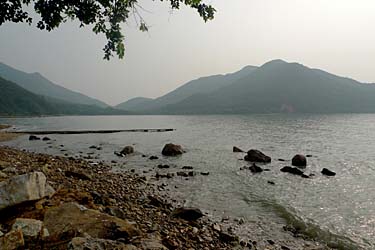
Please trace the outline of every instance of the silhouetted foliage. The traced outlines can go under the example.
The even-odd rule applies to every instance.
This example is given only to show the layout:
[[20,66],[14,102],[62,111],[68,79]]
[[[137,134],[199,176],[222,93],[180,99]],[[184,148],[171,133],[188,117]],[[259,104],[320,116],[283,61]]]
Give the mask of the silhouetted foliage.
[[[109,60],[113,53],[117,54],[119,58],[123,58],[125,49],[124,44],[124,36],[122,32],[120,24],[123,23],[133,14],[139,18],[139,29],[142,31],[147,31],[148,27],[140,15],[137,9],[139,6],[137,0],[75,0],[0,0],[0,25],[6,22],[25,22],[31,25],[34,21],[26,9],[28,6],[33,4],[36,12],[42,19],[36,22],[38,29],[50,31],[58,27],[62,23],[68,20],[79,20],[81,27],[88,25],[93,25],[93,30],[96,34],[101,33],[105,35],[107,39],[107,43],[104,48],[104,58]],[[215,10],[211,5],[203,4],[202,0],[169,0],[172,9],[179,9],[182,3],[196,10],[205,22],[213,18]]]

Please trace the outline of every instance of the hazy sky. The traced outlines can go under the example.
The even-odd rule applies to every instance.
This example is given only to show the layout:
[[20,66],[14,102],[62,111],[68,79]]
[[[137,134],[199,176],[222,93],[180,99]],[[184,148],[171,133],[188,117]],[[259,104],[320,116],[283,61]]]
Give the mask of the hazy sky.
[[90,29],[79,29],[77,23],[65,23],[59,29],[50,33],[41,31],[22,24],[7,24],[0,27],[0,61],[27,72],[39,72],[51,80],[66,87],[100,99],[110,104],[116,104],[136,96],[157,97],[193,79],[202,76],[236,71],[246,65],[260,65],[270,60],[278,58],[302,63],[310,67],[320,68],[342,76],[346,76],[365,82],[375,82],[375,0],[217,0],[205,1],[214,5],[217,10],[215,19],[205,24],[194,10],[186,8],[171,12],[166,2],[143,0],[140,4],[149,11],[142,14],[150,27],[149,33],[139,32],[133,21],[123,25],[126,38],[126,55],[124,61],[114,58],[109,62],[102,60],[105,41],[103,37],[93,34]]

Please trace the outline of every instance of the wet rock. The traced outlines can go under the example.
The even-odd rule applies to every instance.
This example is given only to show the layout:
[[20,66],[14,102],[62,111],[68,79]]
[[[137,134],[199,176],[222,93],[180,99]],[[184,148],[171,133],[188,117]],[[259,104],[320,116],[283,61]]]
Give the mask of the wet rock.
[[38,200],[46,196],[51,196],[54,192],[53,188],[48,185],[46,181],[46,176],[41,172],[33,172],[27,174],[15,176],[11,178],[4,181],[0,182],[0,210],[5,208],[19,204],[28,201],[33,201]]
[[134,153],[134,148],[131,146],[125,146],[120,152],[121,154],[126,155]]
[[44,141],[48,141],[52,140],[48,137],[43,137],[42,141],[43,140]]
[[180,171],[175,174],[178,176],[185,177],[189,177],[189,176],[188,172],[187,172]]
[[307,160],[305,156],[301,154],[299,154],[295,155],[292,159],[292,165],[297,167],[304,168],[305,168],[307,164]]
[[170,166],[165,164],[166,165],[160,164],[157,166],[159,169],[165,169],[170,168]]
[[29,138],[30,141],[40,140],[40,137],[38,137],[34,135],[30,135]]
[[175,156],[180,155],[184,153],[184,151],[180,145],[169,143],[170,144],[166,144],[162,150],[162,154],[166,156]]
[[268,184],[275,185],[275,182],[271,181],[267,181]]
[[2,237],[0,239],[0,249],[5,250],[10,250],[23,249],[23,247],[25,244],[22,232],[19,228],[18,230],[13,230],[9,232]]
[[243,150],[235,146],[233,146],[233,152],[245,152]]
[[254,162],[249,168],[249,170],[253,173],[259,173],[263,172],[263,169],[255,164]]
[[336,173],[326,168],[323,168],[321,172],[323,175],[330,176],[335,176],[336,174]]
[[155,160],[160,159],[156,156],[150,156],[149,159],[151,160]]
[[300,176],[304,178],[309,178],[309,176],[305,175],[303,171],[298,168],[294,167],[286,166],[280,169],[281,172],[284,172]]
[[283,162],[285,162],[287,160],[280,158],[279,157],[278,161]]
[[187,170],[191,170],[194,168],[191,166],[183,166],[182,169]]
[[127,245],[124,243],[118,241],[88,237],[74,237],[68,245],[68,250],[108,250],[112,249],[121,250],[137,250],[138,248],[132,245]]
[[32,241],[38,239],[40,235],[41,237],[43,226],[43,222],[39,220],[23,218],[17,218],[12,226],[12,230],[21,230],[24,237],[26,241]]
[[83,172],[80,172],[68,170],[64,172],[66,177],[71,177],[82,180],[91,180],[92,178],[87,174]]
[[227,243],[236,242],[240,241],[239,240],[238,236],[225,232],[220,232],[220,239]]
[[115,240],[121,238],[128,240],[134,237],[140,235],[140,231],[135,226],[124,220],[90,209],[76,203],[70,202],[47,210],[44,217],[44,225],[48,230],[50,235],[49,240],[65,238],[64,239],[73,238],[78,233],[82,234],[85,233],[94,238],[110,239]]
[[208,176],[209,174],[209,172],[200,172],[200,174],[204,176]]
[[270,163],[271,162],[271,158],[268,156],[264,154],[260,151],[255,149],[252,149],[248,151],[246,157],[245,155],[244,160],[254,162],[266,163]]
[[309,158],[313,157],[313,155],[309,154],[307,154],[306,157]]
[[181,218],[188,221],[194,221],[204,216],[200,209],[191,207],[180,207],[182,208],[177,208],[172,212],[172,216],[176,217]]

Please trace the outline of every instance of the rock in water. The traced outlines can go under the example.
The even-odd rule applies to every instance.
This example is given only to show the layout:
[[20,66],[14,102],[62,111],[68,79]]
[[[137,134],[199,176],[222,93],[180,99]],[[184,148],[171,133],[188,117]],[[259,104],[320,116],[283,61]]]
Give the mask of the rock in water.
[[268,156],[264,154],[260,151],[255,149],[252,149],[248,151],[246,157],[245,155],[244,160],[254,162],[266,163],[270,163],[271,162],[271,158]]
[[184,151],[181,146],[182,145],[178,145],[170,143],[165,145],[162,151],[162,154],[166,156],[173,156],[180,155],[184,153]]
[[307,160],[305,156],[301,154],[299,154],[295,155],[292,159],[292,165],[297,167],[304,168],[305,168],[307,164]]
[[43,137],[42,141],[43,140],[44,141],[48,141],[52,140],[48,137]]
[[129,240],[134,237],[140,235],[140,231],[132,224],[124,220],[90,209],[76,203],[71,202],[69,203],[65,203],[57,207],[51,208],[46,211],[44,218],[44,225],[50,235],[49,240],[65,238],[65,240],[76,236],[78,232],[82,234],[85,233],[94,238],[98,238],[115,240],[123,237],[125,240]]
[[134,153],[134,148],[131,146],[127,146],[125,147],[124,147],[120,153],[126,155]]
[[38,200],[46,196],[51,196],[54,192],[53,188],[48,185],[46,181],[46,176],[41,172],[33,172],[27,174],[15,176],[11,178],[0,183],[0,210],[12,206],[22,203],[22,202]]
[[263,169],[255,164],[254,162],[253,165],[249,167],[249,170],[253,173],[259,173],[263,172]]
[[323,175],[330,176],[335,176],[336,174],[336,173],[326,168],[323,168],[321,172]]
[[40,138],[34,135],[30,135],[29,138],[30,141],[39,140],[40,140]]
[[182,207],[180,208],[176,208],[172,213],[173,216],[176,217],[181,218],[188,221],[194,221],[204,216],[200,209],[196,208]]
[[233,146],[233,152],[245,152],[243,150],[235,146]]
[[288,166],[286,166],[282,168],[281,167],[280,171],[283,172],[291,173],[292,174],[301,176],[304,175],[304,172],[297,168]]

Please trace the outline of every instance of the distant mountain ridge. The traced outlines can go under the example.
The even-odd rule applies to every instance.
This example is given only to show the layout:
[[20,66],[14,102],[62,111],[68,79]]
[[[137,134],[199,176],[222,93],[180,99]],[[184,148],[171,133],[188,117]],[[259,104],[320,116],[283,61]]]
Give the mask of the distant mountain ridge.
[[[215,75],[206,77],[202,77],[195,80],[190,81],[178,88],[158,98],[154,99],[149,99],[134,105],[134,99],[127,101],[114,107],[119,108],[126,110],[138,112],[147,111],[155,111],[167,105],[175,104],[195,94],[209,93],[231,84],[232,83],[241,78],[252,73],[257,67],[253,66],[247,66],[234,73],[230,73],[225,75]],[[135,102],[135,103],[139,100],[139,96]]]
[[59,99],[37,95],[19,86],[19,85],[0,77],[0,116],[17,116],[40,115],[120,115],[129,114],[129,112],[118,110],[111,108],[102,108],[94,105],[76,104],[66,102]]
[[[366,84],[347,78],[334,75],[322,70],[309,68],[299,63],[290,63],[280,60],[273,60],[259,67],[252,67],[250,71],[245,74],[237,74],[241,71],[229,75],[229,79],[225,76],[214,76],[202,78],[192,81],[173,91],[142,106],[137,109],[145,114],[230,114],[253,113],[290,113],[294,112],[303,113],[375,113],[375,84]],[[207,91],[200,90],[199,86],[203,86],[208,78],[210,86],[218,86]],[[162,101],[171,96],[175,96],[178,91],[182,92],[186,95],[181,95],[172,102]],[[194,82],[198,83],[194,93],[182,90],[189,87]]]
[[0,77],[17,84],[21,87],[35,94],[53,98],[68,102],[77,104],[94,105],[101,107],[109,107],[106,103],[74,91],[68,89],[58,85],[52,82],[43,76],[39,73],[28,73],[18,70],[0,62]]

